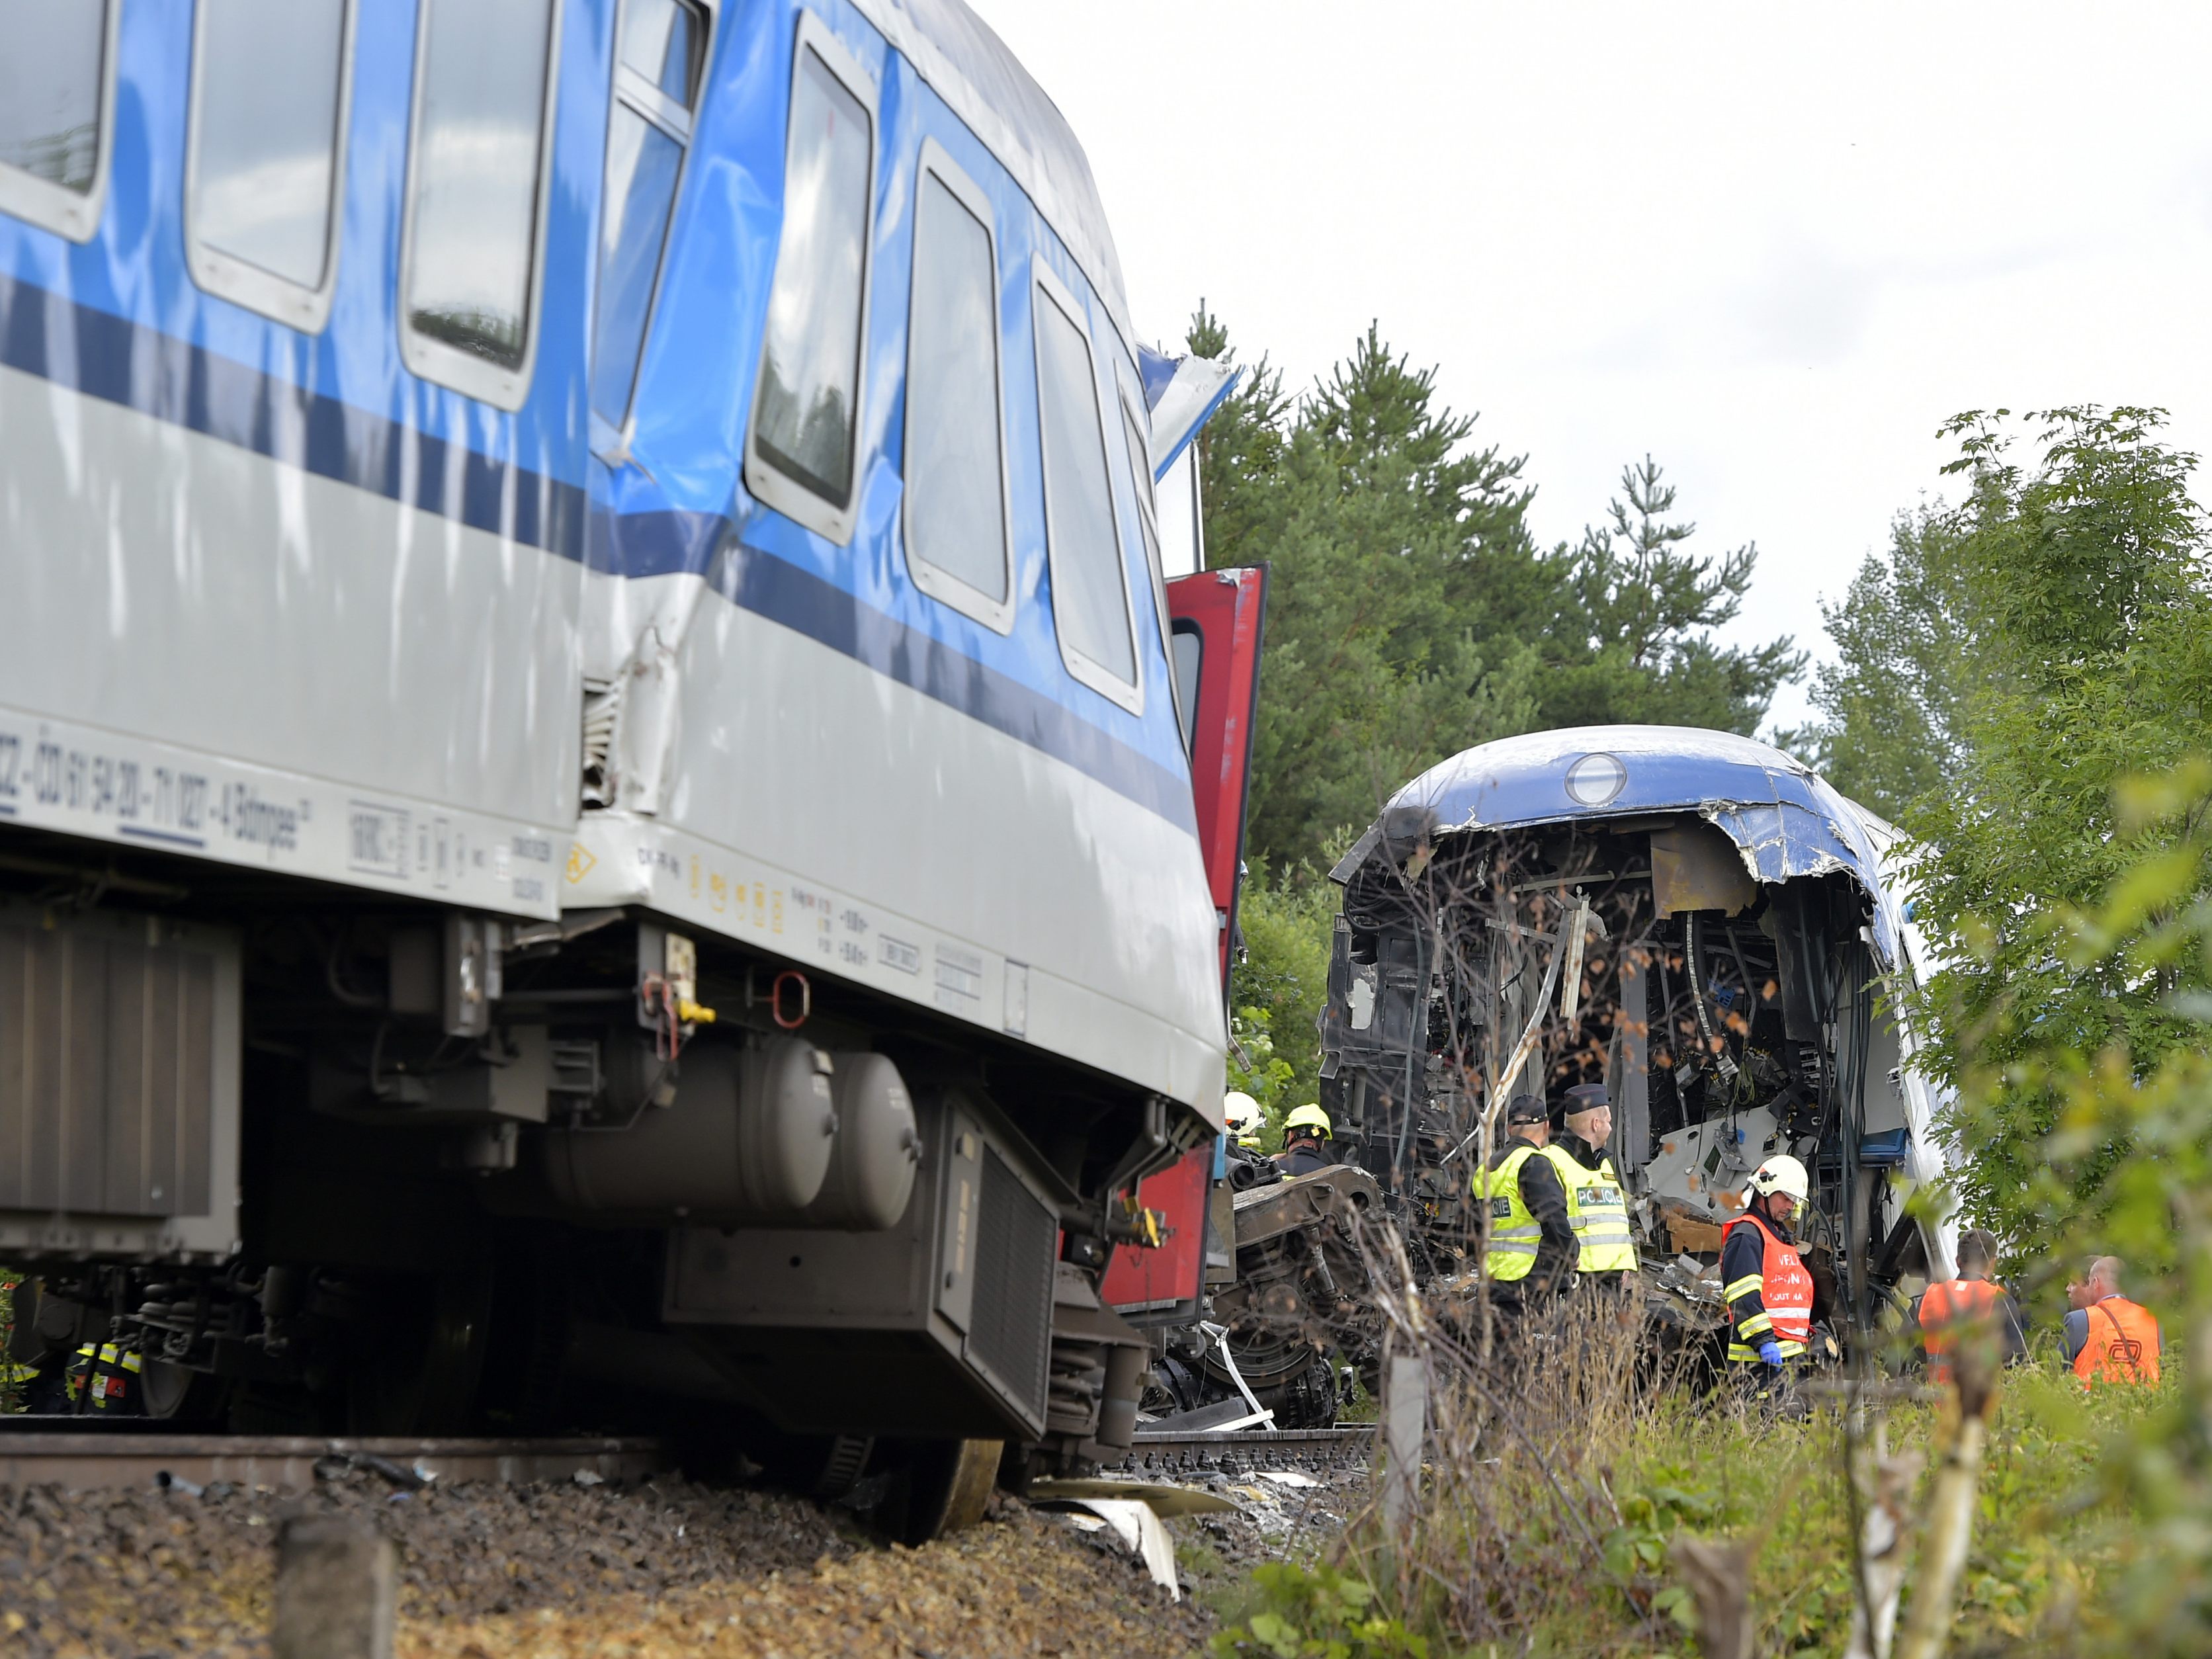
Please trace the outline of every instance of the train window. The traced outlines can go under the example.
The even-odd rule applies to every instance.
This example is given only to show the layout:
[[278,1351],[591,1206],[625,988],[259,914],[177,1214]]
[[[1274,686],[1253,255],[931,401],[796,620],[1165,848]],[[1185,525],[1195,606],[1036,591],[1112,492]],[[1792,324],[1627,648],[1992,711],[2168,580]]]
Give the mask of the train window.
[[630,0],[623,10],[609,133],[592,386],[592,408],[610,426],[620,427],[628,410],[691,125],[707,33],[701,12],[681,0]]
[[1137,403],[1125,393],[1121,409],[1129,474],[1138,507],[1138,520],[1146,559],[1155,609],[1156,625],[1171,670],[1174,665],[1174,655],[1169,637],[1170,623],[1150,461],[1146,423],[1136,415]]
[[0,26],[8,41],[0,56],[0,210],[82,243],[90,238],[100,222],[112,130],[117,0],[7,0],[0,5]]
[[1141,707],[1124,560],[1119,543],[1094,364],[1087,336],[1077,319],[1082,308],[1067,290],[1040,268],[1035,314],[1048,561],[1057,633],[1064,660],[1075,678],[1134,712]]
[[312,332],[327,321],[336,266],[337,204],[342,198],[351,6],[347,0],[202,0],[197,9],[185,200],[188,258],[195,280],[205,289]]
[[424,0],[417,34],[414,112],[402,278],[401,333],[404,358],[411,372],[503,409],[519,408],[528,391],[543,238],[543,201],[549,161],[559,9],[554,0]]
[[1194,756],[1195,718],[1200,685],[1204,652],[1204,637],[1196,622],[1178,618],[1172,623],[1170,653],[1174,674],[1175,695],[1187,753]]
[[904,427],[904,529],[907,555],[916,584],[927,592],[1003,633],[1012,626],[1012,582],[1002,425],[994,238],[988,201],[933,140],[925,143],[918,174],[912,293],[909,310]]
[[688,112],[696,103],[699,76],[704,63],[707,30],[697,8],[684,0],[629,0],[623,11],[618,56],[622,67],[678,107]]
[[766,504],[838,543],[849,538],[856,509],[855,454],[866,301],[869,219],[872,198],[874,88],[817,18],[803,13],[798,34],[787,134],[781,234],[767,314],[746,470],[747,486]]

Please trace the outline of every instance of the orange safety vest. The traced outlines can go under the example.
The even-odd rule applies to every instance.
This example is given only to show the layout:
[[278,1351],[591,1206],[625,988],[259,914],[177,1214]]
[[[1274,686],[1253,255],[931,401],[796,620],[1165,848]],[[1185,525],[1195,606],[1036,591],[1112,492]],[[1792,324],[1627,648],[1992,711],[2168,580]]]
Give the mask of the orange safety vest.
[[2075,1374],[2087,1386],[2093,1387],[2100,1374],[2114,1382],[2155,1384],[2160,1381],[2160,1327],[2148,1310],[2118,1295],[2092,1304],[2087,1310],[2087,1338],[2074,1363]]
[[[1814,1297],[1814,1283],[1796,1246],[1784,1243],[1760,1215],[1748,1209],[1723,1229],[1723,1241],[1736,1226],[1754,1225],[1761,1236],[1762,1249],[1760,1297],[1771,1321],[1774,1337],[1789,1358],[1802,1352],[1809,1340]],[[1755,1345],[1738,1343],[1747,1348]]]
[[1959,1279],[1931,1284],[1923,1293],[1919,1317],[1930,1382],[1940,1384],[1951,1381],[1949,1354],[1959,1334],[1990,1327],[2003,1295],[2002,1287],[1992,1281]]

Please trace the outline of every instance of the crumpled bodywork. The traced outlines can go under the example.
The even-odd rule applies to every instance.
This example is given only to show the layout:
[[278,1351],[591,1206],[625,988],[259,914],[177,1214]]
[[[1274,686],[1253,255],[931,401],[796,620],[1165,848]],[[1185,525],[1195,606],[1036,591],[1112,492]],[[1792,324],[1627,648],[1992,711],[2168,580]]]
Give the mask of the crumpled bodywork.
[[1439,764],[1404,787],[1331,873],[1344,890],[1322,1020],[1322,1103],[1444,1277],[1469,1257],[1468,1173],[1503,1140],[1502,1106],[1516,1094],[1535,1094],[1563,1124],[1568,1089],[1604,1085],[1613,1112],[1606,1136],[1647,1249],[1673,1256],[1712,1250],[1764,1159],[1788,1152],[1811,1170],[1812,1203],[1849,1321],[1870,1321],[1907,1273],[1949,1273],[1954,1230],[1917,1219],[1903,1194],[1942,1178],[1954,1153],[1938,1132],[1947,1099],[1915,1066],[1918,1040],[1895,1010],[1927,954],[1907,922],[1896,831],[1779,750],[1735,734],[1656,726],[1542,732],[1479,746]]
[[1562,729],[1504,739],[1465,751],[1423,774],[1390,799],[1390,811],[1433,813],[1434,830],[1522,827],[1563,820],[1692,809],[1730,836],[1753,877],[1767,884],[1839,872],[1849,875],[1871,900],[1873,943],[1885,969],[1898,966],[1901,902],[1883,879],[1883,861],[1867,814],[1802,763],[1768,745],[1734,734],[1680,727],[1620,726]]

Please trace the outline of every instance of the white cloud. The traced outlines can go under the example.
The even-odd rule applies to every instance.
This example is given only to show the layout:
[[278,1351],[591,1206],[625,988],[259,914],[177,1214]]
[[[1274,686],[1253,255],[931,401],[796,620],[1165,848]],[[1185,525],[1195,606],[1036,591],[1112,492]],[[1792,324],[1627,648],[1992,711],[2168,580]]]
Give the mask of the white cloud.
[[[2199,114],[2212,9],[2179,4],[1968,7],[1395,3],[1359,8],[1255,0],[1133,0],[1107,13],[1051,0],[971,0],[1068,115],[1101,182],[1140,332],[1172,340],[1202,295],[1249,352],[1267,349],[1296,384],[1327,369],[1373,316],[1393,344],[1441,368],[1445,397],[1482,415],[1481,438],[1528,454],[1539,533],[1563,539],[1600,514],[1623,462],[1650,451],[1668,468],[1711,551],[1756,539],[1763,564],[1737,633],[1820,639],[1819,595],[1838,596],[1896,512],[1942,489],[1937,423],[1959,409],[2087,400],[2165,404],[2183,446],[2212,446],[2212,131]],[[1802,714],[1802,691],[1777,705],[1785,722]]]

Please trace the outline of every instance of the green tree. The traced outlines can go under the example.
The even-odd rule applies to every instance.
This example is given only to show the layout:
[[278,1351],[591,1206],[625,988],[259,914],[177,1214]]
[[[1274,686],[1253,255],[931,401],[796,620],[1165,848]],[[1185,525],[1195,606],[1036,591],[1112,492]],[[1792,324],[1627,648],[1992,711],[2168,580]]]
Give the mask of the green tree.
[[1334,888],[1311,866],[1299,866],[1277,875],[1264,858],[1255,858],[1239,898],[1239,926],[1245,952],[1232,971],[1233,1029],[1242,1053],[1231,1051],[1231,1085],[1255,1096],[1277,1126],[1285,1110],[1318,1100],[1320,1054],[1317,1022],[1327,996],[1327,979],[1336,898]]
[[1671,724],[1752,733],[1763,719],[1778,686],[1801,672],[1808,659],[1788,635],[1751,647],[1720,645],[1713,635],[1738,616],[1758,562],[1757,546],[1749,544],[1712,558],[1686,548],[1696,526],[1670,520],[1677,494],[1649,455],[1622,470],[1622,497],[1609,501],[1607,523],[1585,531],[1580,544],[1557,556],[1565,574],[1559,612],[1547,637],[1540,698],[1545,726],[1620,723]]
[[[1264,362],[1219,416],[1202,458],[1209,563],[1269,562],[1273,571],[1248,830],[1251,848],[1284,869],[1315,859],[1332,832],[1370,822],[1392,792],[1441,757],[1534,724],[1534,652],[1522,642],[1492,654],[1476,643],[1471,574],[1492,544],[1527,539],[1519,526],[1528,493],[1516,483],[1520,463],[1488,450],[1462,453],[1474,422],[1436,404],[1432,373],[1411,371],[1371,331],[1292,416]],[[1226,334],[1202,313],[1191,335],[1193,349],[1227,354]]]
[[1837,648],[1836,659],[1817,667],[1811,698],[1822,720],[1785,738],[1842,792],[1902,824],[1917,799],[1951,785],[1965,763],[1964,696],[1974,679],[1976,627],[1958,542],[1962,531],[1957,518],[1937,507],[1923,507],[1893,520],[1887,555],[1867,557],[1842,601],[1822,601],[1823,622]]
[[[2203,751],[2212,682],[2212,588],[2206,584],[2206,520],[2185,488],[2197,459],[2163,442],[2160,410],[2086,406],[2028,415],[2040,458],[2021,465],[2007,412],[1967,414],[1948,424],[1972,493],[1943,526],[1972,625],[1971,686],[1952,703],[1960,755],[1954,785],[1915,796],[1905,821],[1923,848],[1915,871],[1921,921],[1947,948],[1948,964],[1931,982],[1936,1064],[1976,1105],[1958,1125],[1966,1152],[1960,1182],[1970,1211],[2018,1235],[2039,1231],[2057,1200],[2046,1148],[2067,1091],[2049,1069],[2051,1055],[2122,1056],[2130,1076],[2149,1076],[2173,1051],[2203,1041],[2190,1011],[2212,988],[2207,955],[2111,949],[2112,929],[2150,924],[2153,935],[2210,902],[2192,853],[2179,849],[2196,821],[2124,812],[2124,783],[2138,772],[2169,772]],[[2065,1165],[2075,1193],[2092,1192],[2126,1151],[2119,1139]],[[2093,925],[2083,919],[2100,906],[2119,917]]]
[[[1200,439],[1207,560],[1214,567],[1267,562],[1273,567],[1249,830],[1251,846],[1285,870],[1315,860],[1331,837],[1370,822],[1390,795],[1431,765],[1484,741],[1552,726],[1634,720],[1754,730],[1778,686],[1803,665],[1789,638],[1748,649],[1719,645],[1714,632],[1735,617],[1758,557],[1749,546],[1710,559],[1684,546],[1694,526],[1669,520],[1675,495],[1655,462],[1628,469],[1608,526],[1546,554],[1528,532],[1525,458],[1476,441],[1477,422],[1439,401],[1434,368],[1415,368],[1370,325],[1343,361],[1295,404],[1263,356]],[[1188,339],[1200,356],[1234,357],[1225,327],[1201,307]]]

